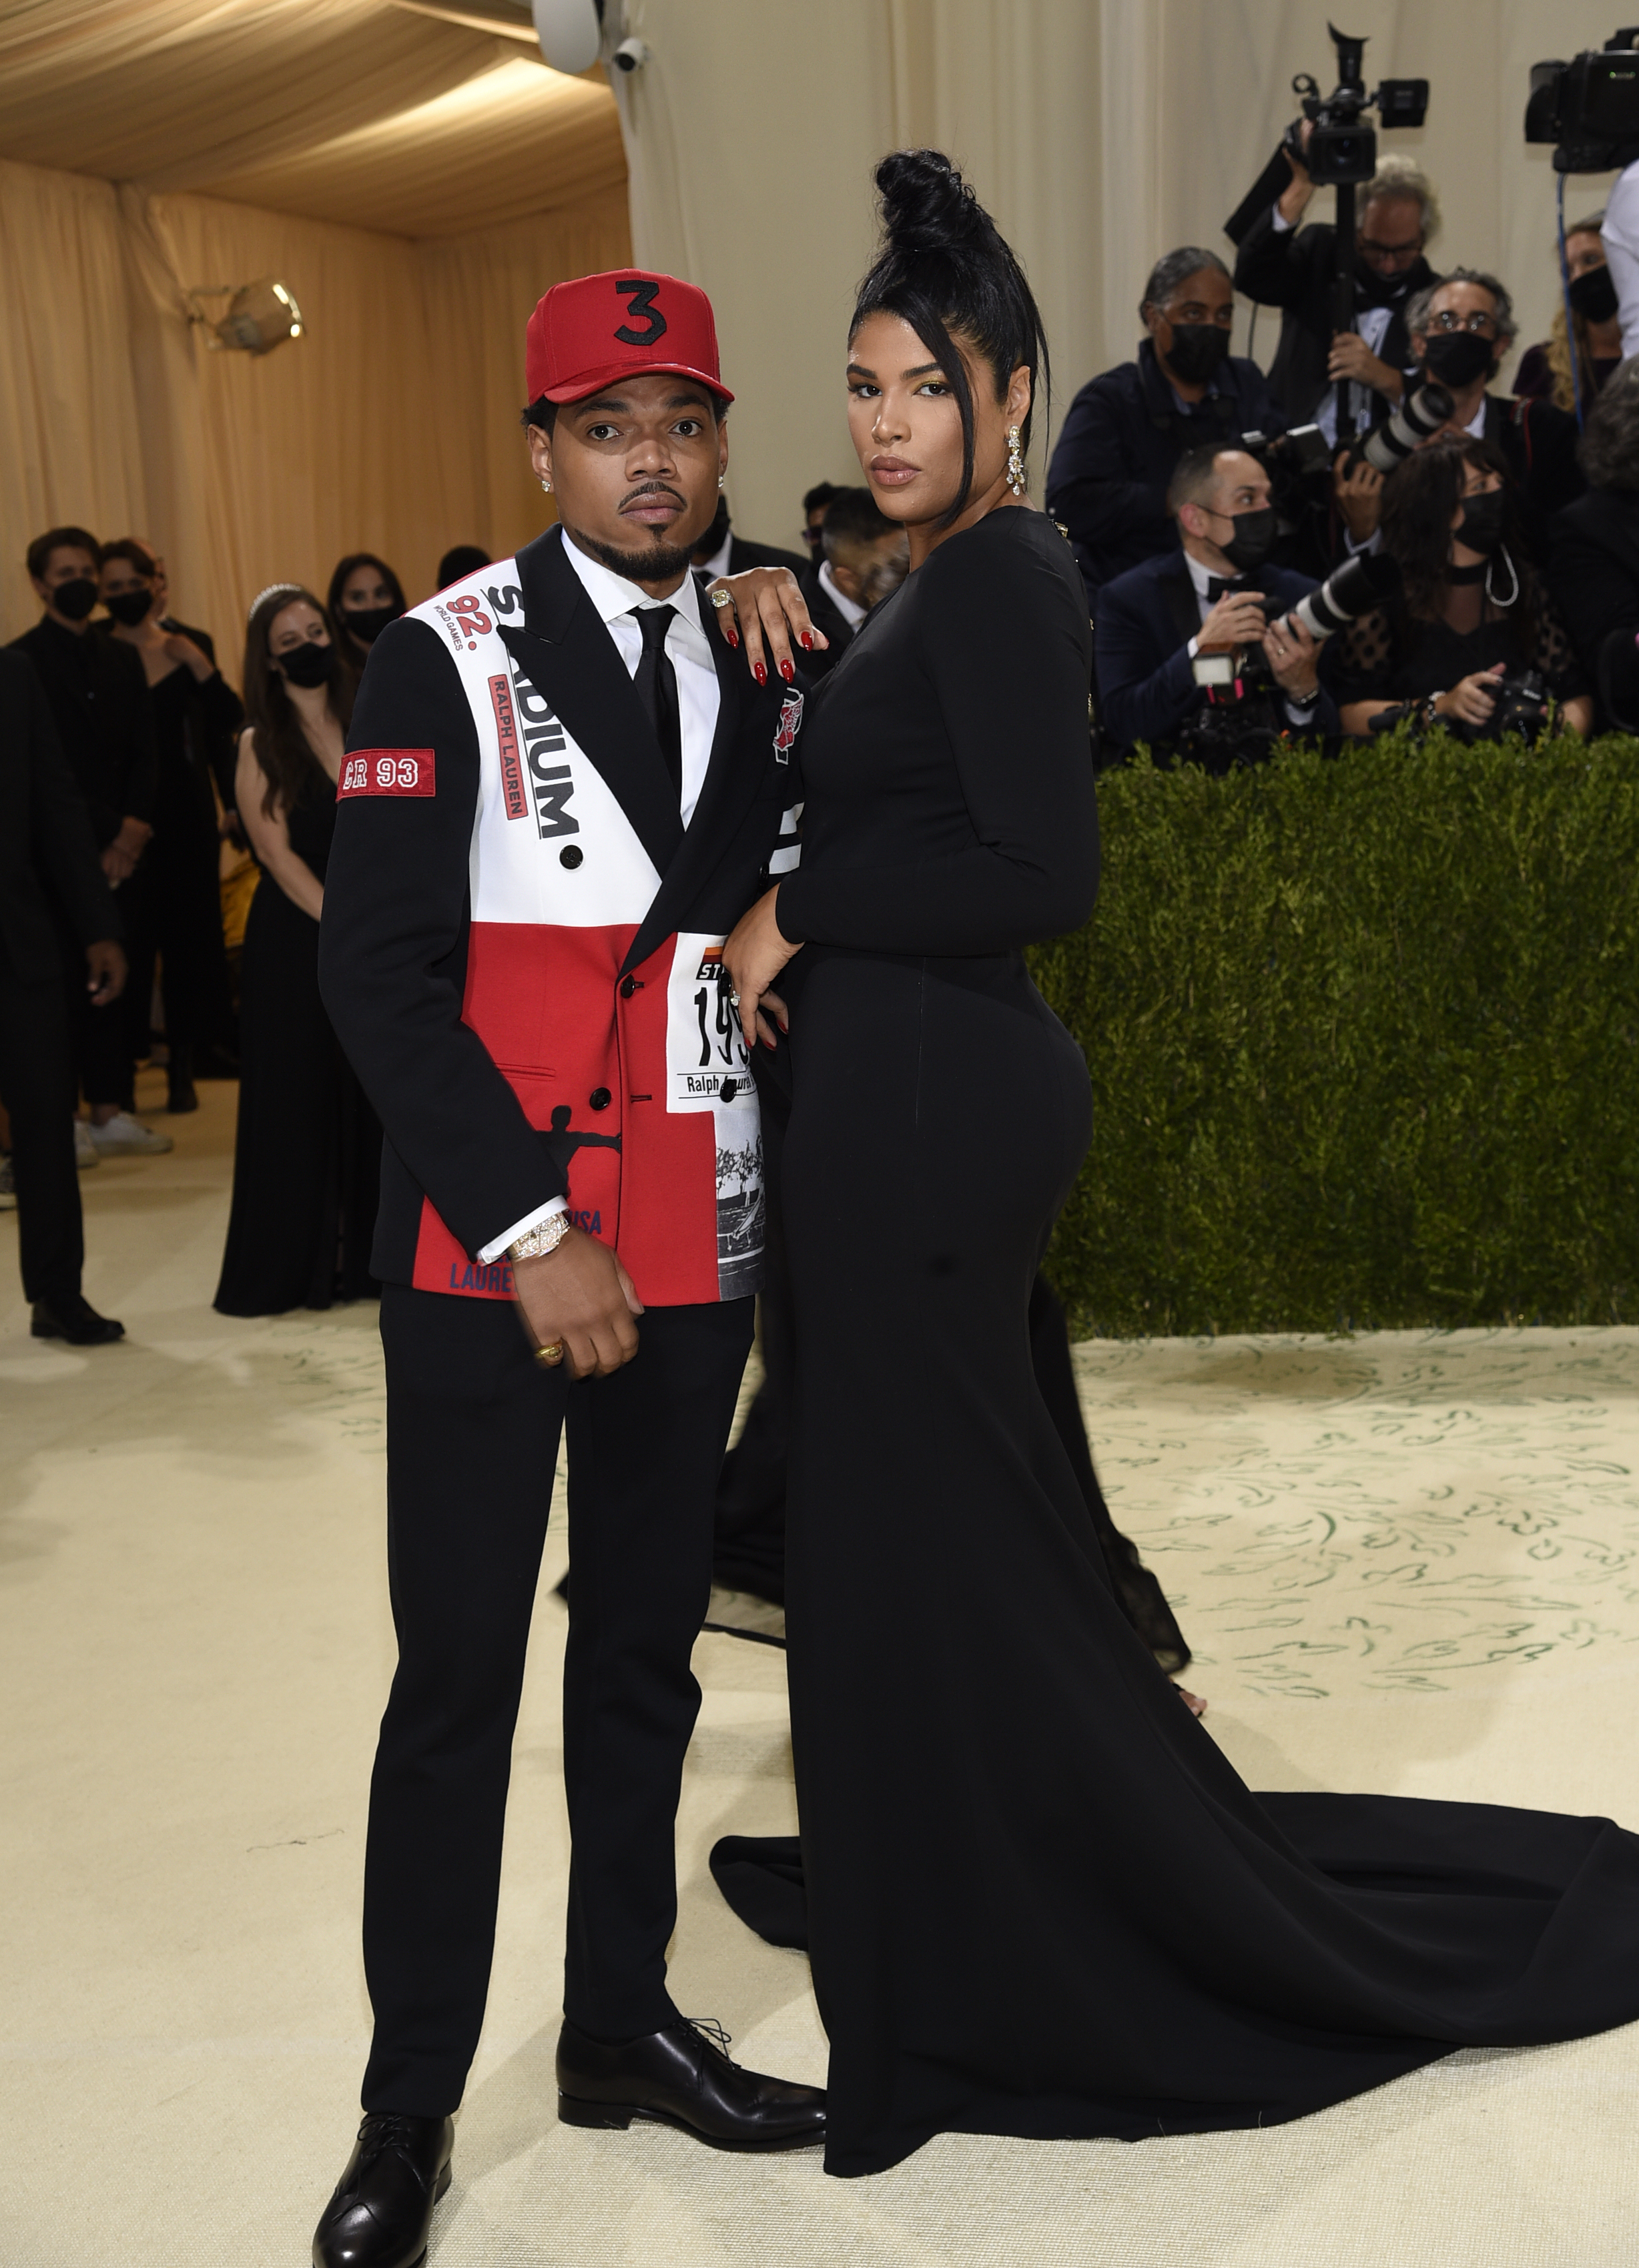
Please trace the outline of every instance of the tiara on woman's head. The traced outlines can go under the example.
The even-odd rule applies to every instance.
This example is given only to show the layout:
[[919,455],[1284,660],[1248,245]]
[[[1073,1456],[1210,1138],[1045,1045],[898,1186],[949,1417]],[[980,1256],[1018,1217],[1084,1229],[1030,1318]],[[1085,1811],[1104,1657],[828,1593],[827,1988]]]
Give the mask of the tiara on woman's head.
[[305,598],[306,594],[303,586],[289,582],[274,582],[260,592],[253,601],[247,614],[247,623],[253,620],[257,610],[265,600],[276,593],[288,592]]

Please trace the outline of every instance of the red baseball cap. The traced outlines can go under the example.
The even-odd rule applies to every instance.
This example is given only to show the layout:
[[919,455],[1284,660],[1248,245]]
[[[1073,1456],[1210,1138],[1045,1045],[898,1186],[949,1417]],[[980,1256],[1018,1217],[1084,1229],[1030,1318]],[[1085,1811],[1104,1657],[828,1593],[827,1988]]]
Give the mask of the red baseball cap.
[[727,404],[735,398],[720,380],[718,348],[712,305],[703,290],[669,276],[626,268],[556,284],[540,300],[526,328],[526,380],[528,399],[564,403],[580,400],[623,378],[647,374],[676,375],[698,380]]

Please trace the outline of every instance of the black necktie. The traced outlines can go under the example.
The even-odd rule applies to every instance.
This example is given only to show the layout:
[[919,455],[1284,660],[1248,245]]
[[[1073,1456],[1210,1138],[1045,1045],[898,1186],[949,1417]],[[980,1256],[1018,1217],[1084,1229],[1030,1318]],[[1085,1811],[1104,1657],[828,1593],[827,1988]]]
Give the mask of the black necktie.
[[676,610],[668,605],[633,608],[642,638],[642,652],[635,675],[634,686],[655,733],[680,800],[683,779],[680,712],[676,673],[663,642]]
[[1228,593],[1255,588],[1250,576],[1244,575],[1234,578],[1209,577],[1207,593],[1207,604],[1212,605]]

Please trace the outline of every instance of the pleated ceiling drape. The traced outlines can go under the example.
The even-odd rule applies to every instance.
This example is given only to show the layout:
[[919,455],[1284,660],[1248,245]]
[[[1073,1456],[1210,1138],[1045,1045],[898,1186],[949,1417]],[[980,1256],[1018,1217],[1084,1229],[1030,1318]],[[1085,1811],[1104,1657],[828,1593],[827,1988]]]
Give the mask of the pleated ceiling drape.
[[[103,539],[131,532],[151,538],[166,556],[177,613],[210,629],[236,675],[245,609],[258,588],[285,577],[323,587],[337,556],[353,549],[378,551],[395,566],[413,600],[432,590],[439,556],[454,541],[506,551],[549,522],[550,504],[530,478],[516,421],[522,403],[522,327],[539,293],[558,278],[631,258],[624,188],[495,229],[417,241],[185,194],[160,197],[71,173],[0,161],[0,492],[5,498],[0,581],[0,637],[16,636],[38,613],[21,562],[27,538],[49,524],[78,520]],[[241,284],[269,274],[283,276],[302,308],[306,335],[263,357],[210,350],[188,318],[185,288]]]

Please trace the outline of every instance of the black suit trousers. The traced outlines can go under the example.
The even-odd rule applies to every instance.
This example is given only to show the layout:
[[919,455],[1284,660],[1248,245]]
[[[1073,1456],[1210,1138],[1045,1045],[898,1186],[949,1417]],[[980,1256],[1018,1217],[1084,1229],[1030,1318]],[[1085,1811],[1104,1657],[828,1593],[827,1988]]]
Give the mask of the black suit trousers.
[[76,1084],[69,1019],[61,985],[51,971],[33,979],[18,977],[0,952],[0,1095],[9,1112],[18,1203],[19,1261],[26,1298],[31,1302],[70,1303],[80,1292],[84,1251],[82,1215],[72,1126]]
[[380,1302],[388,1386],[389,1579],[400,1653],[373,1774],[365,1871],[365,1959],[376,2027],[362,2095],[365,2110],[439,2116],[457,2107],[481,2028],[491,1966],[512,1744],[561,1427],[568,1424],[572,1583],[564,1700],[565,1775],[572,1842],[564,2007],[572,2021],[597,2038],[623,2041],[662,2029],[676,2015],[666,1987],[665,1949],[676,1922],[675,1823],[683,1759],[700,1703],[690,1657],[709,1602],[715,1487],[752,1333],[753,1300],[650,1310],[640,1321],[640,1353],[613,1378],[577,1381],[536,1365],[511,1304],[425,1293],[388,1284]]

